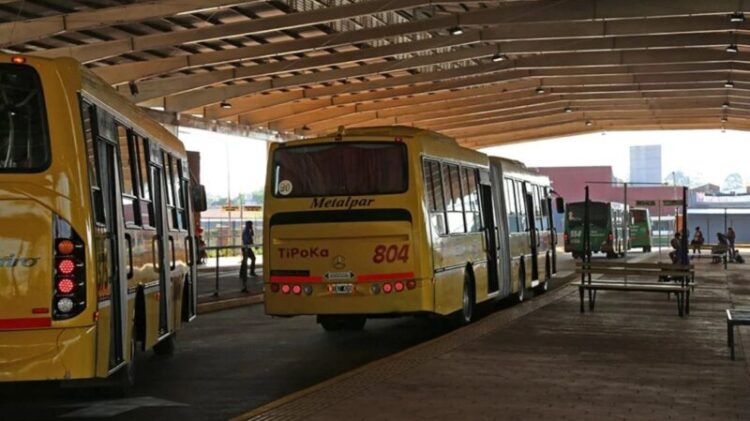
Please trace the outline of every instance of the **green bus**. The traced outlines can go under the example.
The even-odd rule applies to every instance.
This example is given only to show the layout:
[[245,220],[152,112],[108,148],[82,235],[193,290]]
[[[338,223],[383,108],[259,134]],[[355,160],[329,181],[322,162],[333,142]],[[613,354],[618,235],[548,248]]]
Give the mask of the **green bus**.
[[631,208],[629,212],[630,216],[629,241],[629,248],[642,248],[644,252],[650,252],[652,244],[652,230],[650,214],[649,210],[645,208]]
[[[626,242],[624,238],[622,226],[625,208],[623,204],[612,202],[603,202],[589,201],[590,221],[590,241],[592,253],[604,252],[610,258],[618,257],[624,255],[624,246]],[[579,258],[583,256],[584,252],[583,236],[584,232],[584,220],[585,202],[572,202],[567,205],[565,216],[564,247],[566,252],[572,253],[573,258]]]

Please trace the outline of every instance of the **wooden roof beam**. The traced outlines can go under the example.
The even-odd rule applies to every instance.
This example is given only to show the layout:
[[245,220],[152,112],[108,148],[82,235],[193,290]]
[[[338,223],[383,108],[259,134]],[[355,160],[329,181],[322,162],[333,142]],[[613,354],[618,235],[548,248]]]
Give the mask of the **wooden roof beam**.
[[[436,81],[507,71],[505,78],[524,77],[522,71],[508,71],[510,65],[518,69],[535,68],[557,68],[568,69],[572,67],[637,65],[675,63],[734,61],[750,62],[750,53],[741,53],[735,54],[709,49],[692,49],[682,48],[672,50],[583,53],[568,53],[551,56],[536,56],[519,58],[510,62],[487,63],[444,71],[439,71],[375,81],[338,85],[327,87],[305,89],[305,97],[312,98],[323,96],[336,95]],[[219,88],[210,88],[165,98],[164,107],[171,111],[179,111],[207,105],[261,91],[307,84],[313,82],[331,79],[322,75],[314,74],[269,81],[255,82]],[[491,55],[491,48],[480,47],[472,49],[476,53],[459,51],[442,55],[438,57],[426,56],[408,60],[408,64],[422,65],[442,60],[447,56],[453,58],[466,53],[463,57]],[[349,77],[365,76],[381,71],[377,65],[366,65],[351,69],[342,69],[328,76],[345,74]],[[393,63],[394,68],[400,63]]]
[[[619,20],[606,22],[525,22],[503,23],[471,33],[478,33],[481,40],[489,42],[502,42],[502,52],[509,54],[543,51],[563,51],[566,46],[581,50],[603,48],[612,43],[609,37],[628,36],[617,42],[619,49],[631,48],[636,35],[649,36],[655,45],[667,46],[676,44],[667,35],[696,33],[715,37],[696,40],[699,45],[718,42],[722,35],[739,31],[750,31],[750,21],[735,25],[723,16],[697,16],[685,18],[651,18],[647,20]],[[382,27],[372,28],[288,41],[251,46],[102,67],[95,70],[102,78],[114,84],[193,67],[278,56],[309,51],[322,48],[330,48],[378,39],[405,35],[417,32],[442,30],[457,23],[452,16],[439,16],[432,18]],[[44,56],[56,56],[64,53],[86,61],[85,54],[80,54],[89,46],[80,46],[64,51],[47,50],[33,53]],[[747,43],[745,34],[738,36],[737,42],[743,44]],[[107,47],[100,46],[91,50],[100,52]],[[590,40],[582,39],[583,35],[596,37]],[[550,49],[553,43],[559,46],[555,49]],[[550,40],[550,34],[555,34],[554,38]]]
[[45,17],[0,23],[0,46],[7,46],[20,44],[45,38],[67,32],[98,28],[115,25],[171,16],[183,13],[189,13],[225,7],[248,2],[240,0],[161,0],[127,4]]
[[[413,8],[430,4],[430,0],[370,0],[341,6],[316,9],[307,11],[251,20],[170,32],[125,38],[120,40],[100,42],[72,48],[59,49],[44,54],[56,56],[60,54],[83,58],[87,61],[93,61],[112,56],[151,49],[155,49],[232,37],[318,25],[337,20],[369,15],[376,13]],[[459,3],[459,0],[451,1],[447,0],[443,3]]]
[[[394,44],[381,47],[363,49],[349,52],[303,58],[296,60],[284,61],[208,72],[154,79],[149,80],[138,83],[139,93],[131,98],[135,101],[140,102],[155,98],[172,95],[215,84],[233,80],[307,70],[320,67],[348,64],[369,60],[380,59],[397,55],[421,52],[440,48],[453,47],[480,42],[480,38],[477,32],[456,36],[438,37],[406,43]],[[110,67],[105,67],[97,74],[110,76],[104,79],[111,83],[126,81],[133,75],[128,72],[113,74],[107,72]],[[492,47],[480,47],[487,51],[484,55],[495,53],[496,49]],[[125,86],[121,86],[120,92],[130,97],[130,90]],[[400,66],[391,62],[392,69],[397,70]],[[409,59],[401,61],[408,62]]]
[[[738,10],[736,0],[718,0],[711,2],[697,2],[690,0],[674,0],[667,2],[655,2],[647,0],[635,0],[627,2],[627,7],[615,0],[571,0],[564,3],[551,3],[543,8],[530,7],[526,2],[501,4],[496,7],[476,10],[452,16],[442,17],[440,23],[426,19],[428,28],[415,31],[435,30],[457,25],[489,25],[508,24],[507,31],[525,22],[543,21],[595,21],[601,19],[639,19],[646,15],[650,18],[725,15]],[[373,0],[365,2],[304,12],[208,27],[101,42],[80,46],[56,49],[37,53],[44,56],[71,56],[85,62],[98,60],[116,55],[183,44],[312,25],[379,12],[417,7],[431,2],[425,0]],[[612,23],[608,20],[606,25],[599,21],[598,34],[596,28],[590,29],[589,36],[601,36]],[[584,30],[576,30],[572,34],[587,35]],[[742,24],[735,27],[746,29],[750,26]],[[270,46],[270,55],[276,54]],[[551,33],[548,28],[545,38]],[[519,38],[530,38],[520,34]],[[392,27],[384,27],[386,32]]]

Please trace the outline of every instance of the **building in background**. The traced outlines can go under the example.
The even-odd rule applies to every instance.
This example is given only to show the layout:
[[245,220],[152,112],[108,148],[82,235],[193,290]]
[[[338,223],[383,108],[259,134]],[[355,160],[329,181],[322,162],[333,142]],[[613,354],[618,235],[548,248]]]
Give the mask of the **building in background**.
[[642,146],[630,146],[630,183],[662,183],[662,174],[661,145],[644,145]]
[[[590,166],[588,167],[541,167],[535,169],[540,173],[549,177],[554,191],[565,199],[566,203],[583,201],[585,197],[585,187],[589,185],[589,196],[591,201],[599,201],[624,203],[625,197],[623,185],[614,176],[612,166]],[[673,226],[674,216],[681,209],[674,206],[659,206],[666,200],[681,200],[683,193],[681,187],[659,185],[655,186],[644,186],[628,185],[627,194],[627,201],[630,206],[648,208],[655,223],[659,218],[659,214],[664,223],[659,228],[654,223],[654,230],[671,231]],[[563,223],[561,215],[555,213],[555,226],[558,227],[558,232],[562,232]],[[656,206],[638,206],[639,201],[650,201],[656,203]]]

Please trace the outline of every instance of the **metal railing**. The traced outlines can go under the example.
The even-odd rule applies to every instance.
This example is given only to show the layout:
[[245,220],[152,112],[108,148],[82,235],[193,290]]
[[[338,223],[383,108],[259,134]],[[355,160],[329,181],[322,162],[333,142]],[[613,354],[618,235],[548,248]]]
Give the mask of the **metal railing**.
[[216,259],[215,276],[215,286],[214,290],[213,297],[219,297],[219,279],[220,267],[219,260],[221,253],[218,251],[223,250],[232,250],[253,249],[257,249],[262,248],[262,244],[256,244],[258,243],[247,246],[240,245],[224,246],[207,246],[199,249],[199,254],[203,251],[207,252],[212,250],[216,251],[215,255]]

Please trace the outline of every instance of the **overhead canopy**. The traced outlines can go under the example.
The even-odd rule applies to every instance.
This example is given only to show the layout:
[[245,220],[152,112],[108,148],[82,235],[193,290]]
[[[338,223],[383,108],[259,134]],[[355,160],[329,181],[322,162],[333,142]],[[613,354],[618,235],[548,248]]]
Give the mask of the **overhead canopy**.
[[335,130],[339,126],[410,125],[437,130],[473,147],[594,131],[631,129],[750,128],[750,24],[742,13],[742,0],[538,0],[534,1],[324,0],[244,1],[238,0],[34,0],[18,1],[0,0],[0,46],[7,52],[34,54],[47,57],[74,56],[139,104],[165,110],[164,118],[198,126],[214,120],[311,136]]

